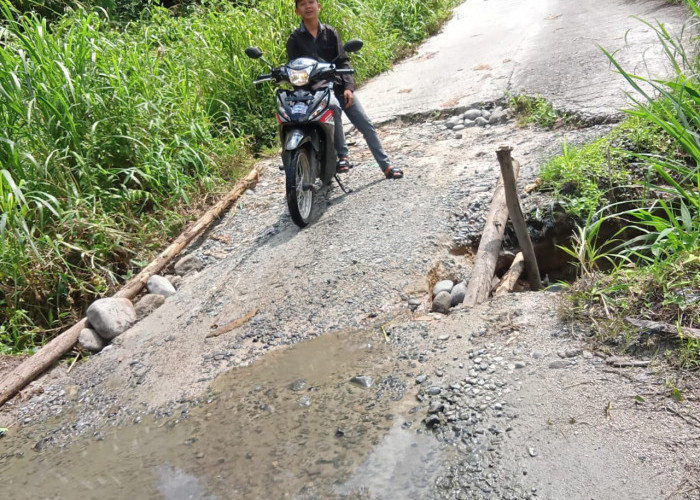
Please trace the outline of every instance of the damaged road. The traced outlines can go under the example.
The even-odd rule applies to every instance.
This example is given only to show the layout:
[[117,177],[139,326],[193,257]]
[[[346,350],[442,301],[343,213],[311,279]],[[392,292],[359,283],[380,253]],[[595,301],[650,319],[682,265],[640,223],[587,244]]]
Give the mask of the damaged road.
[[[624,51],[633,65],[651,61],[653,36],[628,16],[657,17],[680,27],[685,11],[663,1],[589,3],[591,11],[562,2],[467,0],[441,34],[422,45],[414,57],[359,90],[364,107],[377,119],[387,151],[407,175],[400,181],[385,182],[360,138],[350,131],[354,168],[344,179],[354,191],[346,196],[335,186],[320,196],[315,222],[300,232],[285,212],[284,183],[275,158],[262,161],[262,180],[208,234],[186,250],[204,263],[202,271],[185,276],[166,303],[114,341],[111,347],[72,367],[60,365],[35,382],[2,409],[0,427],[10,427],[0,444],[0,473],[10,498],[373,498],[517,499],[534,498],[700,498],[697,481],[700,434],[697,385],[685,387],[683,402],[671,398],[669,383],[680,383],[660,359],[641,367],[617,367],[589,341],[591,326],[572,323],[559,315],[560,292],[510,294],[472,308],[455,307],[446,315],[431,313],[432,285],[441,280],[468,281],[471,267],[468,249],[481,230],[499,173],[495,150],[507,143],[521,164],[519,187],[533,183],[542,164],[561,150],[561,143],[582,144],[607,132],[622,103],[624,82],[611,72],[596,43]],[[588,128],[549,131],[519,127],[513,122],[454,130],[447,123],[468,109],[492,110],[508,91],[543,95],[561,109],[597,117]],[[443,57],[462,66],[457,76],[437,74]],[[522,195],[526,210],[543,202],[534,195]],[[635,43],[624,49],[625,34]]]

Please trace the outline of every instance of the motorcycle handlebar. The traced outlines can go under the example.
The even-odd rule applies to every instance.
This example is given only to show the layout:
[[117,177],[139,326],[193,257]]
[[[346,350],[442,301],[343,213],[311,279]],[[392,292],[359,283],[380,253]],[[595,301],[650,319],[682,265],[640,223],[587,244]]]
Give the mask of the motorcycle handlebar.
[[338,74],[354,74],[356,70],[352,69],[337,69],[334,71]]

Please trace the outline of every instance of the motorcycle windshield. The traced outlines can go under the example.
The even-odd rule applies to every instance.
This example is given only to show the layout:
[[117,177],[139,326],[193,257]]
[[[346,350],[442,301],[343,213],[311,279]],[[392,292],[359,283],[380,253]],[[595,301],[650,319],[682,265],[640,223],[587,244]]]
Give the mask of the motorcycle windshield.
[[288,68],[295,70],[309,69],[310,72],[317,62],[316,60],[310,58],[302,57],[303,58],[298,58],[291,61],[287,64]]

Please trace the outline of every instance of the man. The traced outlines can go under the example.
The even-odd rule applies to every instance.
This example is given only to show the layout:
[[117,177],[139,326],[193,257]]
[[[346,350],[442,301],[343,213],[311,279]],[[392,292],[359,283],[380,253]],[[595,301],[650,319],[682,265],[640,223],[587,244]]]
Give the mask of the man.
[[[362,134],[369,148],[387,179],[398,179],[403,177],[403,170],[392,166],[374,127],[354,94],[354,77],[350,74],[336,77],[334,87],[335,99],[332,99],[331,105],[335,113],[335,128],[334,141],[339,160],[337,166],[337,172],[347,172],[351,166],[348,160],[348,151],[342,127],[341,109],[345,112],[351,122]],[[302,24],[289,37],[287,43],[287,55],[289,60],[301,57],[307,57],[326,62],[333,62],[340,68],[351,68],[350,63],[337,30],[331,26],[320,23],[319,16],[321,6],[318,0],[295,0],[295,13],[302,18]]]

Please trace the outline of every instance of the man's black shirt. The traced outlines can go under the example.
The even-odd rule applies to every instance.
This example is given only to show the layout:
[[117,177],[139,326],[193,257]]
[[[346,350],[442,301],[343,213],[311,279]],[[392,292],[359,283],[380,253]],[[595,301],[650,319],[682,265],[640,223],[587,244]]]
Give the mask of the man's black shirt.
[[[303,23],[289,37],[287,41],[287,56],[289,61],[301,57],[309,57],[319,61],[332,62],[339,68],[351,68],[348,56],[343,47],[340,36],[335,28],[329,25],[319,23],[319,29],[316,39],[310,34]],[[345,90],[354,91],[354,78],[352,74],[346,75],[336,75],[334,90],[341,103],[344,101],[340,98]]]

